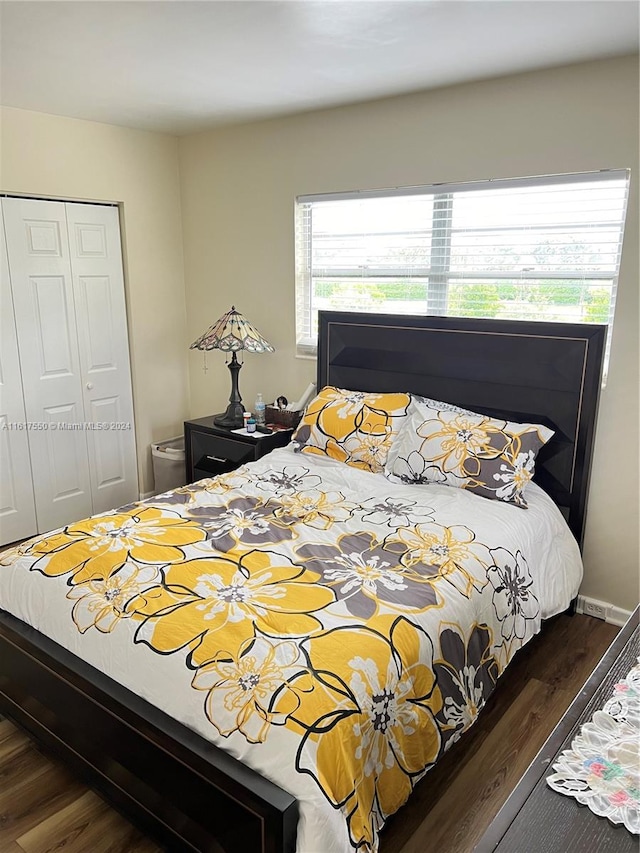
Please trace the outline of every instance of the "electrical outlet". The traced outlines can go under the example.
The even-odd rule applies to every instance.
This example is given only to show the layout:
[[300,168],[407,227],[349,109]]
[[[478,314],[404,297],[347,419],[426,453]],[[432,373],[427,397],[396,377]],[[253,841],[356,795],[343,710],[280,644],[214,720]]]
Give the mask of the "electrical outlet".
[[601,619],[606,621],[607,612],[607,608],[601,604],[591,601],[585,601],[584,608],[584,613],[593,617]]

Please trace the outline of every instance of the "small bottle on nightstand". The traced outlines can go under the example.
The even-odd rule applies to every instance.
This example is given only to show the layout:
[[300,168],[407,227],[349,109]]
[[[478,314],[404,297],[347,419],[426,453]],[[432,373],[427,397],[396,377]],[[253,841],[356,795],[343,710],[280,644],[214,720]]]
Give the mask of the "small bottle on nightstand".
[[265,425],[265,411],[266,407],[261,393],[258,393],[256,399],[254,409],[254,415],[257,425]]

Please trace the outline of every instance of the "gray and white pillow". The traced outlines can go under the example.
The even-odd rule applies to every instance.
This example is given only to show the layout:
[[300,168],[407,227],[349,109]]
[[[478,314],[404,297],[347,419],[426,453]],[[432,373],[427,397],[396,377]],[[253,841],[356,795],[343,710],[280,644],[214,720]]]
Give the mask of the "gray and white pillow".
[[469,411],[445,402],[414,396],[408,410],[406,418],[389,451],[385,469],[385,475],[410,483],[439,483],[468,490],[488,498],[508,502],[526,508],[524,493],[527,483],[533,478],[536,456],[540,449],[554,434],[552,430],[540,424],[520,423],[497,419]]

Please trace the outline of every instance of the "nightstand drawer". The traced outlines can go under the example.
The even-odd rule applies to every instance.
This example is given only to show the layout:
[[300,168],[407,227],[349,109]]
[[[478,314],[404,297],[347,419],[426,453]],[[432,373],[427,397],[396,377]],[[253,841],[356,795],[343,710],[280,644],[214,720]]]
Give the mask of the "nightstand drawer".
[[202,470],[208,473],[202,476],[211,476],[233,470],[241,464],[255,459],[255,446],[246,442],[236,441],[230,438],[216,436],[213,440],[211,435],[204,434],[196,432],[192,432],[190,437],[191,441],[191,454],[194,464],[194,469]]
[[235,469],[235,465],[227,460],[224,464],[212,461],[210,457],[202,457],[194,467],[192,478],[194,482],[199,480],[216,476],[220,474],[227,473]]

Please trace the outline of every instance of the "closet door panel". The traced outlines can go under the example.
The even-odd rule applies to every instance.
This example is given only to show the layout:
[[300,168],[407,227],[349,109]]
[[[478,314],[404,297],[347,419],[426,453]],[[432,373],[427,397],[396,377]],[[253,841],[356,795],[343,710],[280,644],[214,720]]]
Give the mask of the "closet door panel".
[[8,253],[27,420],[31,424],[28,434],[38,527],[39,533],[63,525],[91,514],[93,509],[79,357],[77,342],[77,333],[64,203],[11,198],[3,200]]
[[37,527],[24,403],[12,296],[6,250],[3,217],[0,208],[0,545],[29,537],[37,533]]
[[101,512],[138,499],[137,467],[125,297],[118,210],[114,207],[68,203],[66,207],[78,333],[79,350],[83,380],[83,397],[88,420],[96,427],[88,433],[90,466],[94,512]]

